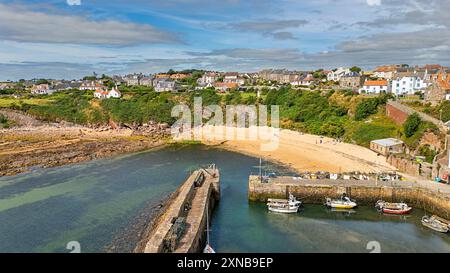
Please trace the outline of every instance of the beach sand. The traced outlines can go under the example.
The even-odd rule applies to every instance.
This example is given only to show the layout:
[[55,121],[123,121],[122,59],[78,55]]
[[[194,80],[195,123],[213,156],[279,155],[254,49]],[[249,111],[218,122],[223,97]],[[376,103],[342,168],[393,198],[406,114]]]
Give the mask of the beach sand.
[[[346,143],[338,143],[330,138],[313,135],[305,134],[289,130],[280,130],[278,145],[273,151],[265,151],[261,148],[261,144],[268,143],[268,141],[259,139],[255,140],[238,140],[234,139],[228,140],[219,137],[225,129],[221,127],[217,127],[214,132],[204,133],[201,139],[204,144],[209,145],[215,145],[224,149],[262,158],[273,161],[282,163],[300,172],[309,171],[347,172],[356,171],[369,173],[372,172],[395,171],[395,168],[391,166],[386,162],[386,158],[364,147]],[[241,131],[248,136],[248,128]],[[214,136],[216,140],[211,140]]]

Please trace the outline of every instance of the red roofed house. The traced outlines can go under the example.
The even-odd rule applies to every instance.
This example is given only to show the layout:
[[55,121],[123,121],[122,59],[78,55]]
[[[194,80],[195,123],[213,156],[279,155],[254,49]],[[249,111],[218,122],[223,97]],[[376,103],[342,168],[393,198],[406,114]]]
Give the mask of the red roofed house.
[[387,92],[388,90],[388,81],[386,80],[375,80],[373,81],[369,80],[365,82],[362,87],[359,91],[359,93],[374,94],[378,94],[382,92]]
[[94,93],[94,97],[99,99],[112,98],[120,98],[121,96],[121,94],[117,87],[113,87],[110,91],[106,91],[99,89],[97,89]]
[[216,82],[214,85],[215,89],[219,91],[220,92],[225,92],[238,87],[238,83],[230,83],[220,82]]
[[446,100],[450,100],[450,71],[446,71],[445,69],[441,69],[438,74],[436,78],[432,80],[430,85],[425,92],[425,101],[435,105],[439,103],[444,99]]

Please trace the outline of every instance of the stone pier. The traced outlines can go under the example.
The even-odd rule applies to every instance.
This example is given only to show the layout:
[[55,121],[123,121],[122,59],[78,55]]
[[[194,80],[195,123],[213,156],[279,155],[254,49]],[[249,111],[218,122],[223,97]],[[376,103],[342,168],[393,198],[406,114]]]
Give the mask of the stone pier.
[[154,221],[154,225],[149,233],[147,242],[144,251],[146,253],[194,253],[202,251],[206,241],[207,217],[207,211],[210,217],[215,204],[220,198],[220,173],[214,164],[206,168],[195,171],[177,190],[171,200],[167,203],[163,213]]

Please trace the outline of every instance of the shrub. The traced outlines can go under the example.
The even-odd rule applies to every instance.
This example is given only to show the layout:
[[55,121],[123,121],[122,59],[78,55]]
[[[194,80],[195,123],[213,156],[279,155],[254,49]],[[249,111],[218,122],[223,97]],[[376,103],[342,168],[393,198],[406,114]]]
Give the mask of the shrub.
[[421,118],[420,117],[417,113],[414,113],[409,116],[403,126],[404,128],[404,132],[406,137],[412,137],[418,130],[422,122]]

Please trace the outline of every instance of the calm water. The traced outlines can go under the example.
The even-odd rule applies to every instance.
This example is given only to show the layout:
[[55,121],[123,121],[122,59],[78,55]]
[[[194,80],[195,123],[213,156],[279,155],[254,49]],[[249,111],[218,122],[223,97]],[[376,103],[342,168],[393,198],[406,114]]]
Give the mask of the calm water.
[[[191,171],[199,166],[213,162],[221,169],[222,199],[213,215],[211,236],[213,246],[220,252],[368,252],[365,247],[369,241],[379,241],[384,252],[450,252],[450,236],[436,233],[423,228],[419,223],[424,212],[416,210],[413,215],[407,218],[380,215],[371,208],[359,208],[351,215],[332,212],[320,206],[308,205],[299,215],[283,215],[268,213],[264,205],[247,202],[247,179],[260,160],[238,154],[196,146],[186,147],[173,147],[155,151],[51,169],[0,179],[0,252],[69,252],[65,248],[68,241],[79,241],[83,252],[101,252],[117,235],[122,233],[145,207],[158,202],[177,187]],[[272,170],[284,171],[282,167],[271,165]]]

